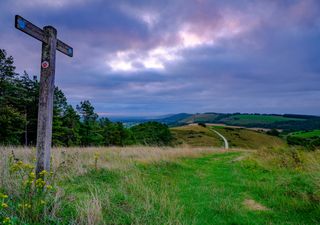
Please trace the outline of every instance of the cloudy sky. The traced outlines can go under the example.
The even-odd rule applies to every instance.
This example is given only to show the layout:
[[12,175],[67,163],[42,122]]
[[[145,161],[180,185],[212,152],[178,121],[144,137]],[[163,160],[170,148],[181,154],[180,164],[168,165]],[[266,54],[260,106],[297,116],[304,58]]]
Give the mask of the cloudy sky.
[[58,30],[58,38],[74,47],[74,57],[70,58],[57,52],[56,83],[65,93],[70,103],[75,105],[86,98],[91,101],[100,115],[117,116],[161,115],[182,112],[239,112],[320,114],[320,0],[151,0],[0,0],[0,48],[6,49],[9,55],[14,57],[18,72],[25,70],[31,75],[39,75],[41,43],[14,28],[14,15],[18,14],[39,26],[52,25]]

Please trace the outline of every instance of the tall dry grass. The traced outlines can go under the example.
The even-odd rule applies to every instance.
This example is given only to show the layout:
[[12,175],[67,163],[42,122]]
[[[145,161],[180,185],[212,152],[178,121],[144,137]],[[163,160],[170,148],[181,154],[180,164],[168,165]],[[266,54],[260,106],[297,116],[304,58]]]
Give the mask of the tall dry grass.
[[[154,214],[155,211],[159,212],[163,223],[169,223],[179,224],[182,209],[172,200],[167,192],[166,187],[162,188],[160,192],[155,192],[146,187],[143,176],[139,170],[135,168],[137,162],[145,164],[154,163],[162,161],[173,161],[179,158],[189,157],[187,158],[197,157],[212,153],[225,152],[225,150],[214,148],[192,148],[188,147],[178,148],[142,147],[129,147],[117,148],[119,147],[83,148],[76,147],[74,148],[53,148],[52,151],[51,169],[54,174],[54,178],[57,183],[68,180],[72,182],[72,180],[93,170],[106,169],[110,171],[116,171],[122,178],[119,182],[116,190],[112,188],[108,189],[99,190],[92,186],[91,191],[82,199],[77,199],[77,214],[74,219],[74,224],[104,224],[102,209],[108,209],[111,211],[119,207],[110,199],[120,194],[133,197],[140,200],[136,208],[144,212],[137,217],[134,213],[127,215],[136,224],[144,224],[148,223],[148,216]],[[34,164],[35,160],[36,152],[35,148],[11,147],[0,147],[0,188],[6,190],[6,193],[13,196],[19,195],[17,186],[21,184],[10,176],[9,167],[9,158],[13,156],[16,160],[20,160],[25,163]],[[53,207],[52,217],[55,217],[62,209],[61,205],[65,198],[63,189],[58,189]],[[87,183],[82,185],[88,185],[92,185]],[[108,214],[112,215],[113,211]]]
[[[136,162],[151,163],[161,161],[171,161],[178,158],[187,157],[191,158],[215,152],[223,152],[225,151],[218,148],[195,148],[185,147],[181,148],[139,147],[121,147],[123,148],[115,147],[89,147],[85,148],[77,147],[72,148],[53,148],[51,152],[51,169],[61,175],[79,175],[84,173],[95,164],[95,159],[94,154],[98,155],[98,164],[99,168],[116,169],[126,169]],[[35,148],[14,147],[0,147],[0,168],[1,174],[0,185],[2,185],[6,182],[7,174],[8,160],[10,156],[14,155],[15,158],[23,161],[26,163],[34,164],[34,159],[36,155],[36,151]]]

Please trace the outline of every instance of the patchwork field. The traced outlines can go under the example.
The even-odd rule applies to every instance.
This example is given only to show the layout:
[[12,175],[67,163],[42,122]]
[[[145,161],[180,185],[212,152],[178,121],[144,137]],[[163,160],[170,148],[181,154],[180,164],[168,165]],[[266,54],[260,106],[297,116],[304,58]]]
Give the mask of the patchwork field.
[[252,124],[257,125],[262,124],[260,125],[270,124],[278,122],[295,121],[302,121],[305,119],[294,118],[290,118],[281,116],[263,115],[234,115],[221,120],[220,121],[231,125],[247,126]]
[[303,131],[291,133],[290,135],[298,137],[305,138],[320,137],[320,130],[315,130],[311,131]]
[[[320,224],[320,151],[304,152],[293,149],[245,150],[225,150],[210,148],[158,148],[136,147],[134,148],[73,148],[53,149],[53,165],[54,179],[52,185],[54,189],[52,201],[48,204],[46,214],[29,222],[35,224],[201,224]],[[33,163],[34,149],[1,148],[0,155],[0,167],[1,175],[0,179],[1,191],[9,196],[5,200],[9,207],[1,211],[0,216],[6,215],[21,224],[28,221],[27,217],[22,217],[24,208],[20,208],[21,202],[26,200],[17,190],[21,190],[19,176],[14,176],[8,167],[12,150],[16,158],[26,163]]]

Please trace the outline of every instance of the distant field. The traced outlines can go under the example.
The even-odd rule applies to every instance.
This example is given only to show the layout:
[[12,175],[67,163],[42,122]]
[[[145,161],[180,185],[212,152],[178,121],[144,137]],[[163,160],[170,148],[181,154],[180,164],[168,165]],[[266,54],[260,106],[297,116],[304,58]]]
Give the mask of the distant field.
[[213,224],[295,224],[314,225],[320,223],[320,151],[306,152],[283,148],[275,150],[270,149],[257,151],[233,150],[227,150],[208,148],[151,148],[145,147],[123,148],[67,148],[53,149],[52,154],[53,161],[52,165],[55,176],[57,189],[56,198],[51,203],[52,209],[44,218],[40,217],[40,222],[26,222],[30,217],[38,215],[31,214],[24,218],[15,216],[22,210],[19,203],[21,196],[17,191],[21,187],[17,177],[11,178],[8,163],[12,150],[21,161],[31,163],[36,153],[31,149],[25,148],[0,148],[0,191],[8,195],[5,201],[9,203],[7,209],[0,211],[0,216],[4,213],[18,224],[143,224],[153,225],[164,224],[192,224],[196,225]]
[[[281,139],[277,137],[271,136],[264,133],[254,131],[246,129],[236,128],[232,128],[220,126],[215,126],[212,128],[219,132],[228,140],[230,147],[254,149],[268,147],[272,147],[285,146],[285,142]],[[189,125],[180,127],[172,128],[171,129],[176,139],[175,144],[183,144],[191,146],[214,146],[218,147],[223,146],[223,142],[220,137],[209,129],[209,127],[204,128],[204,127],[196,125]]]
[[320,130],[315,130],[311,131],[303,131],[291,133],[290,135],[298,137],[305,138],[320,137]]
[[278,122],[293,121],[302,121],[305,119],[295,118],[290,118],[281,116],[263,115],[233,115],[222,120],[222,122],[224,122],[228,124],[233,124],[245,126],[251,124],[269,124]]

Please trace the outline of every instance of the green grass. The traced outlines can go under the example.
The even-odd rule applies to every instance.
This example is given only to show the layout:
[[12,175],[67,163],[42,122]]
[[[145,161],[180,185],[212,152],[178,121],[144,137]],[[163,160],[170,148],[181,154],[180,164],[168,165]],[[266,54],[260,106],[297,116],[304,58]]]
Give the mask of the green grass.
[[[297,169],[300,164],[291,156],[291,152],[283,153],[285,162],[293,161],[292,165],[281,162],[287,166],[280,167],[276,157],[269,159],[269,152],[267,155],[242,152],[227,152],[208,155],[198,158],[186,158],[169,162],[164,161],[151,164],[137,163],[134,167],[127,171],[101,169],[97,172],[93,171],[66,181],[61,184],[66,193],[66,198],[63,203],[61,216],[64,221],[71,220],[79,214],[81,208],[86,208],[93,195],[100,201],[102,216],[105,224],[197,224],[201,225],[208,224],[320,224],[320,196],[315,181],[309,171]],[[265,211],[252,210],[243,204],[245,199],[252,199],[270,209]],[[248,156],[241,160],[236,160],[242,156]]]
[[228,124],[235,124],[240,126],[244,126],[252,124],[258,125],[261,124],[270,124],[278,122],[293,121],[300,121],[305,119],[294,118],[290,118],[281,116],[263,115],[233,115],[222,120],[222,122],[224,122]]
[[303,131],[291,133],[290,135],[298,137],[305,138],[320,137],[320,130],[315,130],[311,131]]
[[[52,150],[52,166],[56,183],[59,188],[53,201],[47,203],[52,206],[45,216],[48,220],[32,223],[32,219],[28,224],[52,224],[208,224],[320,224],[320,149],[310,152],[289,148],[227,151],[210,148],[177,148],[133,147],[131,148],[65,148]],[[8,195],[8,208],[4,210],[0,207],[0,216],[5,211],[14,222],[19,214],[11,210],[20,210],[11,207],[20,183],[10,176],[7,162],[11,151],[15,151],[15,156],[24,161],[30,163],[34,155],[34,150],[26,148],[0,148],[0,191]],[[95,160],[97,152],[100,156]],[[17,224],[27,224],[22,222]]]

